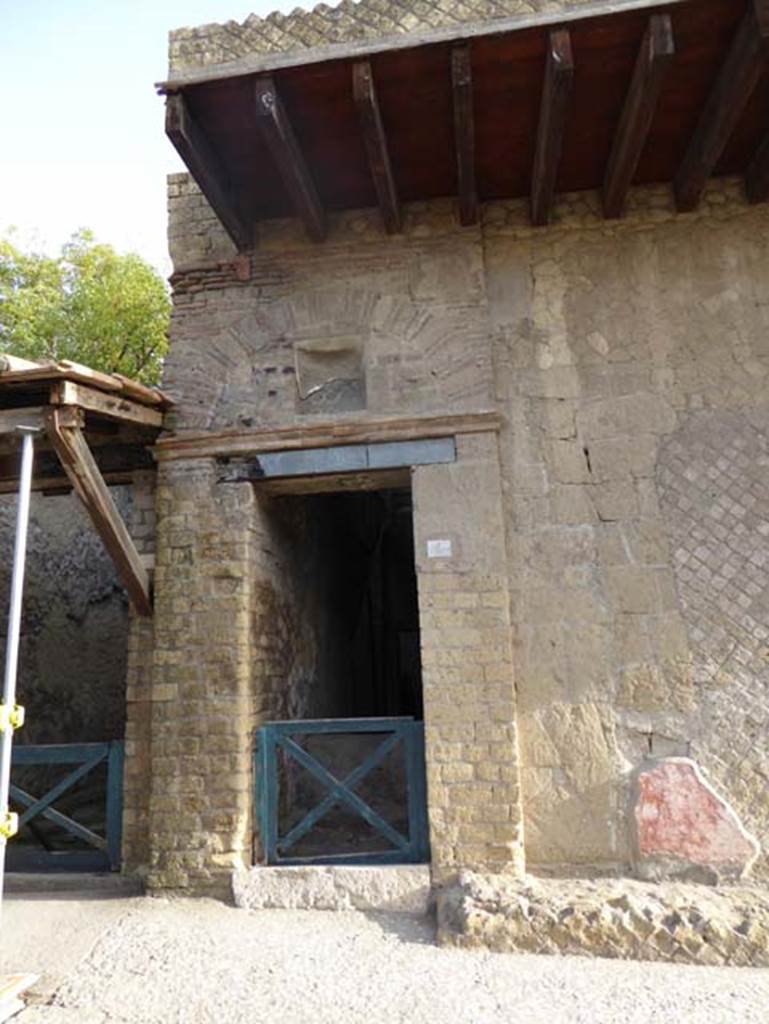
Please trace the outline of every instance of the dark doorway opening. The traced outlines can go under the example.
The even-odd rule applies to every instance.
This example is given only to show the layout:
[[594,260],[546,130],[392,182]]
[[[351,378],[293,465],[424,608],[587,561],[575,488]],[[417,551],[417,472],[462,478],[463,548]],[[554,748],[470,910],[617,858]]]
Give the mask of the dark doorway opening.
[[418,596],[415,564],[412,496],[408,486],[383,489],[284,495],[273,499],[271,514],[300,542],[302,626],[312,634],[313,664],[306,678],[304,695],[296,694],[290,703],[301,712],[294,720],[268,723],[259,730],[257,816],[261,820],[262,857],[270,863],[397,862],[426,859],[426,821]]
[[325,536],[328,578],[326,584],[333,609],[331,627],[336,633],[333,643],[342,644],[343,683],[337,695],[339,717],[422,716],[422,702],[417,583],[414,556],[412,495],[407,489],[321,495],[313,498]]

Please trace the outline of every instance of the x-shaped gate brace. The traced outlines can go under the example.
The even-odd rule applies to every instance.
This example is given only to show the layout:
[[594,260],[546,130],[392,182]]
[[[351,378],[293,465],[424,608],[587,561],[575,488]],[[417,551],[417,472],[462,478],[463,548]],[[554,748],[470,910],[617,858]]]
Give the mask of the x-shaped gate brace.
[[[257,797],[257,814],[267,863],[347,862],[356,863],[412,862],[427,859],[427,840],[422,723],[405,718],[304,721],[269,723],[259,728],[256,757]],[[292,857],[288,852],[338,803],[344,804],[390,843],[392,849],[385,851],[353,854],[329,853],[316,857]],[[409,827],[409,835],[405,836],[391,825],[353,790],[400,744],[404,758]],[[282,838],[278,835],[278,788],[277,752],[280,748],[302,766],[328,791],[324,798],[312,809]],[[296,742],[292,736],[315,734],[356,734],[383,733],[385,737],[360,765],[341,780]]]
[[[123,744],[118,742],[107,743],[28,746],[16,747],[13,756],[13,767],[38,765],[77,764],[75,768],[40,798],[35,797],[14,783],[10,784],[10,796],[18,804],[26,808],[19,818],[19,828],[41,816],[67,833],[80,839],[99,852],[113,871],[120,865]],[[106,836],[100,836],[84,825],[55,809],[52,804],[105,761],[107,766],[106,821]],[[64,858],[67,854],[51,855]]]

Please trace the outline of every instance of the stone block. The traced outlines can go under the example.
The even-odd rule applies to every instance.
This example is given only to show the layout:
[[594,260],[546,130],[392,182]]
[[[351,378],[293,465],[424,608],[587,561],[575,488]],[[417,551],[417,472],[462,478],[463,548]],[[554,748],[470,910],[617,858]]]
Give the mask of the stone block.
[[616,958],[695,964],[769,967],[769,898],[764,888],[746,886],[715,890],[703,885],[663,883],[655,887],[625,879],[549,879],[529,877],[521,879],[461,872],[456,880],[437,891],[438,940],[441,945],[465,948],[487,948],[495,951]]
[[428,913],[431,903],[430,869],[428,865],[399,865],[395,866],[259,866],[233,874],[233,895],[236,906],[249,910],[270,909],[351,911],[375,911],[423,916]]

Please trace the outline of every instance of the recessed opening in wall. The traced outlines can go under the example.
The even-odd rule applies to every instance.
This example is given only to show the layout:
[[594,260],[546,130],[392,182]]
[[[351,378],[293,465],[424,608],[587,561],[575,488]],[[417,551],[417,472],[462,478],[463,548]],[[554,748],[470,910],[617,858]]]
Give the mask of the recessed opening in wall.
[[[298,532],[308,564],[301,575],[304,646],[312,649],[312,667],[301,684],[306,692],[289,702],[303,713],[295,722],[266,724],[260,731],[261,742],[270,748],[261,752],[261,785],[274,786],[273,794],[262,792],[258,816],[262,815],[264,858],[271,863],[376,860],[404,861],[425,859],[424,770],[419,620],[411,490],[407,487],[286,495],[270,498],[271,519],[302,525]],[[269,799],[273,799],[273,824],[263,819]]]

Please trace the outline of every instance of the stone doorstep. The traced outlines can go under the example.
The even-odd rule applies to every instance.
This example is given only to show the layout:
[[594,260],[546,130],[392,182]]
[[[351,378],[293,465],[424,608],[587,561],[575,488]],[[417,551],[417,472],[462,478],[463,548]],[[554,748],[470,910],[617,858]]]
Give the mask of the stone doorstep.
[[100,899],[123,898],[144,895],[144,883],[138,875],[110,873],[55,872],[43,873],[9,872],[5,876],[4,886],[6,895],[12,899],[17,897],[30,898],[53,899],[60,897],[86,899]]
[[387,912],[423,916],[432,908],[430,865],[353,866],[347,865],[277,866],[259,866],[236,872],[233,876],[233,895],[236,906],[249,910],[271,909]]

